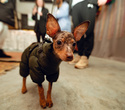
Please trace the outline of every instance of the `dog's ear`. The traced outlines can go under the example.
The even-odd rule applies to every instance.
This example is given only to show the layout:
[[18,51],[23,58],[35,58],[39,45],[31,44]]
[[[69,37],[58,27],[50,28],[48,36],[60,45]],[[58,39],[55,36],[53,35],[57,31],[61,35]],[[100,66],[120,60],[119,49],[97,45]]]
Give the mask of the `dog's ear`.
[[57,32],[61,31],[60,28],[60,27],[57,20],[55,18],[52,14],[48,14],[47,17],[46,29],[46,33],[51,37],[53,38]]
[[74,36],[76,41],[79,41],[83,35],[84,35],[88,28],[90,23],[90,21],[86,21],[82,23],[75,28],[73,32]]

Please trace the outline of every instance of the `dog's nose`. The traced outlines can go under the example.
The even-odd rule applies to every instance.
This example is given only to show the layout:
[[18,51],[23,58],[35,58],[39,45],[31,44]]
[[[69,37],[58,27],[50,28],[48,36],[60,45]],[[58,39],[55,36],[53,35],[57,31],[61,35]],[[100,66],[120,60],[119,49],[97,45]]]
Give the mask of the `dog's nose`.
[[67,55],[67,60],[69,61],[73,60],[73,54],[69,53]]

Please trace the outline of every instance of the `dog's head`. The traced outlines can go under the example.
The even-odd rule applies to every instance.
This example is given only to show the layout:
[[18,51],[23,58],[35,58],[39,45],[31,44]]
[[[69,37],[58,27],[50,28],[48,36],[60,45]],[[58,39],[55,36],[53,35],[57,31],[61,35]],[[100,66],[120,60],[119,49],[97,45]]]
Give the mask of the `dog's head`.
[[84,35],[88,28],[90,22],[88,21],[82,23],[74,29],[73,33],[71,33],[64,31],[62,31],[61,32],[60,27],[57,21],[54,17],[53,15],[49,14],[47,16],[47,22],[46,27],[47,33],[53,40],[53,47],[54,51],[61,60],[65,61],[69,61],[73,60],[73,52],[77,41],[79,41],[83,35]]

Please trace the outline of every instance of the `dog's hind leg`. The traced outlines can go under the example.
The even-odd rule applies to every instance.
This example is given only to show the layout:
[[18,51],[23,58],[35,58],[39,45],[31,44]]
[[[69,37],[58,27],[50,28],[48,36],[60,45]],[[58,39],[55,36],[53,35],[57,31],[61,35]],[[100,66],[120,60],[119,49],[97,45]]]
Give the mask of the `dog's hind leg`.
[[51,97],[52,85],[52,83],[50,81],[49,84],[47,94],[47,105],[49,108],[53,106],[53,103]]
[[38,84],[38,89],[39,93],[40,103],[41,107],[46,108],[46,102],[44,94],[44,89],[42,85],[40,84]]
[[23,77],[23,81],[22,88],[22,92],[23,94],[27,92],[26,83],[26,77]]

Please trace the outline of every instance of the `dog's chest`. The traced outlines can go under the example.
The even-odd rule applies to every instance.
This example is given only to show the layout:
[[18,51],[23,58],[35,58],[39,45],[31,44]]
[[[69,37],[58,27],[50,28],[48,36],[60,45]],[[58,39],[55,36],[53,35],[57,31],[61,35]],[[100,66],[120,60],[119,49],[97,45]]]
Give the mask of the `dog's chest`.
[[50,73],[48,74],[56,72],[59,70],[59,65],[61,61],[61,60],[57,58],[53,51],[52,44],[48,44],[50,43],[46,44],[48,43],[44,44],[43,43],[42,49],[40,53],[38,53],[38,63],[40,64],[40,68],[46,72],[46,74]]

